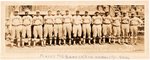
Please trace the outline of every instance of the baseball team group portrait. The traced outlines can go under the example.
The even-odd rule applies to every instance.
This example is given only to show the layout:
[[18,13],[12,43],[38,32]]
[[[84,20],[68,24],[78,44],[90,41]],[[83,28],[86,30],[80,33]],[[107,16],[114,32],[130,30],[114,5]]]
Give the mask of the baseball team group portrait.
[[[67,47],[67,49],[75,47],[75,48],[79,46],[82,50],[81,46],[84,47],[90,47],[90,49],[97,48],[101,50],[109,48],[108,50],[118,49],[113,47],[117,46],[119,50],[121,48],[123,51],[125,46],[126,47],[130,46],[131,51],[133,47],[134,48],[140,51],[144,51],[144,28],[145,22],[144,5],[8,5],[7,7],[6,5],[5,30],[5,45],[7,48],[16,49],[25,49],[25,48],[29,49],[33,49],[39,47],[41,47],[41,49],[45,49],[43,48],[49,49],[49,47]],[[127,50],[127,48],[124,49]]]

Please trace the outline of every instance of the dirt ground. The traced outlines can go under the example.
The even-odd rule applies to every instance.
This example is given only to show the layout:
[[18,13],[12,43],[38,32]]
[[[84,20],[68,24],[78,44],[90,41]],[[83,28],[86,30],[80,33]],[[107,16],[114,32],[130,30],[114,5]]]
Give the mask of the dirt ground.
[[122,45],[115,43],[117,44],[108,44],[108,43],[101,45],[97,44],[93,45],[94,44],[88,45],[90,44],[80,45],[76,44],[78,45],[70,45],[72,46],[66,45],[62,45],[58,46],[60,45],[53,46],[55,45],[43,47],[39,46],[31,47],[32,48],[26,47],[22,48],[12,47],[14,48],[7,47],[5,48],[6,52],[12,53],[17,52],[15,53],[28,52],[34,53],[39,52],[46,52],[44,53],[50,52],[54,52],[52,53],[59,52],[65,52],[72,53],[74,52],[79,53],[83,52],[82,53],[86,52],[84,53],[89,52],[89,53],[98,52],[143,52],[144,50],[144,40],[143,36],[139,36],[138,39],[138,41],[137,45],[130,45],[126,44]]
[[[6,46],[4,50],[6,50],[2,53],[4,53],[1,57],[2,59],[7,60],[11,60],[15,59],[13,60],[19,59],[17,60],[24,59],[34,59],[36,60],[42,58],[40,57],[49,58],[54,58],[54,59],[58,58],[62,58],[67,55],[63,55],[65,54],[70,54],[72,55],[73,53],[78,54],[78,53],[81,54],[91,54],[89,53],[93,54],[93,53],[97,54],[101,53],[99,54],[106,53],[144,53],[144,40],[143,36],[139,36],[138,39],[138,44],[136,45],[130,45],[124,44],[126,45],[113,44],[109,44],[107,43],[103,45],[95,44],[96,45],[90,44],[92,45],[87,44],[83,45],[70,45],[72,46],[67,45],[63,46],[65,45],[58,46],[60,45],[53,46],[55,45],[43,47],[39,46],[31,47],[32,48],[26,47],[22,48],[12,47],[14,48],[7,47]],[[58,55],[58,54],[62,54],[62,55]],[[51,55],[48,55],[49,54]]]

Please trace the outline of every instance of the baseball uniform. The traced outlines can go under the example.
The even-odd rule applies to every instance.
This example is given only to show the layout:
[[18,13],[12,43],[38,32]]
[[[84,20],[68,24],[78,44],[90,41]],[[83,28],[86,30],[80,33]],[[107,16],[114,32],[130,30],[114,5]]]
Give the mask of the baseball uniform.
[[[122,35],[122,39],[125,40],[127,41],[125,42],[127,42],[129,30],[129,19],[131,19],[127,16],[123,17],[122,18],[121,25]],[[123,42],[124,42],[124,41],[123,40]]]
[[[131,37],[130,36],[131,39],[134,38],[136,39],[130,40],[133,42],[130,42],[136,44],[138,29],[138,27],[139,23],[143,23],[142,20],[138,19],[140,18],[134,17],[130,19],[130,25]],[[134,40],[134,42],[132,41]]]
[[[90,37],[91,35],[91,25],[90,27],[91,21],[91,17],[89,16],[82,16],[82,25],[83,35],[83,39],[86,40],[86,32],[88,36],[88,39],[92,38]],[[89,39],[89,43],[90,45],[90,41]]]
[[43,19],[42,16],[34,16],[33,19],[33,25],[34,25],[33,29],[33,33],[35,40],[39,34],[39,36],[42,41],[42,36],[43,38],[42,34],[43,30],[42,32],[43,28],[42,30]]
[[73,32],[74,42],[74,44],[77,36],[78,34],[78,37],[81,37],[82,32],[81,25],[82,21],[82,17],[79,15],[77,16],[73,16]]
[[21,16],[17,15],[18,16],[14,16],[11,18],[12,22],[11,20],[12,24],[12,33],[11,31],[12,37],[12,42],[15,38],[16,36],[18,48],[20,45],[20,41],[21,39],[20,34],[22,31],[22,20]]
[[[112,24],[111,26],[112,19],[110,15],[103,17],[103,41],[105,44],[105,36],[108,35],[109,37],[110,38],[111,37],[112,29]],[[110,39],[109,40],[110,43]]]
[[114,39],[113,40],[115,44],[116,38],[120,44],[120,32],[121,34],[120,27],[121,17],[119,16],[116,17],[114,17],[112,22],[114,23],[112,23],[113,27],[113,34],[114,38],[113,36]]
[[92,25],[93,23],[92,29],[94,41],[95,44],[95,40],[97,36],[100,38],[99,41],[100,44],[102,42],[100,41],[102,33],[101,34],[102,30],[102,26],[101,28],[102,21],[102,17],[100,16],[93,16],[92,19]]
[[[22,21],[23,19],[23,24],[22,28],[23,26],[22,35],[22,48],[24,46],[24,42],[28,42],[29,47],[30,46],[31,36],[31,30],[32,18],[31,16],[27,15],[28,16],[23,16]],[[26,34],[27,34],[28,40],[24,39],[26,38]]]
[[25,39],[27,33],[27,37],[28,37],[30,41],[31,39],[31,27],[32,21],[32,17],[28,15],[29,16],[23,16],[22,21],[23,19],[23,25],[22,38]]
[[9,18],[7,18],[5,22],[5,39],[7,40],[11,40],[11,23]]
[[[64,18],[60,15],[56,15],[54,18],[54,31],[55,41],[56,43],[56,37],[58,36],[59,40],[59,44],[62,42],[60,42],[62,38],[62,18]],[[57,34],[58,34],[58,35],[57,35]]]
[[50,45],[52,43],[52,39],[53,27],[54,22],[53,18],[54,20],[54,16],[48,16],[48,15],[44,17],[44,39],[48,38],[47,37],[48,34],[50,39]]
[[[71,40],[70,42],[71,38],[72,25],[71,22],[72,24],[72,16],[70,15],[64,15],[63,18],[63,34],[64,40],[66,40],[66,36],[68,32],[69,42],[69,44],[71,44]],[[64,41],[64,43],[65,43],[65,42]]]

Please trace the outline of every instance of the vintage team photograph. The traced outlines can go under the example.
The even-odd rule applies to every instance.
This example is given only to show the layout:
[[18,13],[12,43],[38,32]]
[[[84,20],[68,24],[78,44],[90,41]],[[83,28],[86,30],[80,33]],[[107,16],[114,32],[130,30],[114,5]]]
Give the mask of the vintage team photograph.
[[51,52],[56,53],[62,52],[73,53],[103,53],[101,52],[109,53],[107,52],[116,53],[141,53],[145,52],[145,18],[145,5],[141,5],[135,4],[131,5],[125,4],[121,5],[121,4],[114,5],[108,4],[95,4],[91,5],[75,4],[76,5],[70,4],[66,5],[48,4],[42,4],[38,5],[34,4],[32,5],[17,4],[13,5],[8,5],[4,6],[5,10],[5,19],[3,19],[4,26],[4,39],[3,41],[5,52],[12,53],[16,53],[27,52],[24,54],[31,53],[36,53],[38,52],[47,53]]
[[[144,6],[142,5],[79,5],[73,8],[71,7],[73,6],[63,6],[55,5],[51,6],[45,5],[22,5],[16,6],[10,5],[12,6],[7,6],[6,11],[7,9],[8,17],[6,18],[5,25],[5,38],[6,42],[10,42],[10,44],[7,44],[6,47],[10,47],[12,48],[16,47],[18,48],[22,48],[26,47],[33,48],[36,46],[41,47],[52,46],[56,46],[56,45],[60,46],[65,45],[70,45],[68,46],[75,45],[103,45],[107,44],[114,45],[131,45],[137,47],[135,46],[141,45],[141,50],[143,49],[142,45],[144,44]],[[94,7],[95,9],[92,8]]]

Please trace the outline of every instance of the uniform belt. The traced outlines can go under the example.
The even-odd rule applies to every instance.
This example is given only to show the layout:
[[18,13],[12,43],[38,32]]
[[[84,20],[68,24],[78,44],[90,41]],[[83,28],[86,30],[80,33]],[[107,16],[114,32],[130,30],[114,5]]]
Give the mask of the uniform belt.
[[7,26],[11,26],[9,25],[4,25]]
[[21,24],[17,25],[11,25],[14,26],[20,26]]
[[112,25],[115,27],[120,27],[117,25]]
[[39,26],[43,24],[41,24],[36,24],[33,26]]
[[76,25],[81,25],[79,24],[73,24]]
[[110,23],[102,23],[106,25],[112,24]]
[[139,24],[129,24],[132,26],[137,26]]
[[64,24],[68,24],[72,22],[64,22]]
[[61,23],[53,23],[56,24],[63,24]]
[[102,25],[100,24],[92,24],[95,25]]
[[124,24],[130,24],[128,23],[121,23]]
[[53,23],[44,23],[47,25],[53,25]]
[[31,24],[23,24],[23,26],[29,26]]
[[91,24],[89,23],[81,23],[84,24]]

